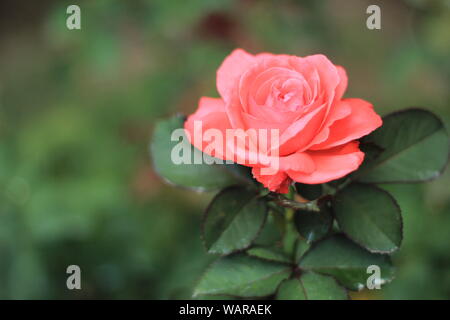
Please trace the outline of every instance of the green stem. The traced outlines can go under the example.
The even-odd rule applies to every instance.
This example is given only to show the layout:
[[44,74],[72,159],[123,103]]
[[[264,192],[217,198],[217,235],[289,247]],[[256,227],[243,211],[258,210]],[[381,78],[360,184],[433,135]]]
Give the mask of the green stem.
[[288,199],[283,196],[279,194],[273,193],[271,193],[267,196],[273,201],[280,206],[296,210],[302,210],[316,212],[320,212],[320,209],[316,201],[304,202],[298,202],[294,200]]

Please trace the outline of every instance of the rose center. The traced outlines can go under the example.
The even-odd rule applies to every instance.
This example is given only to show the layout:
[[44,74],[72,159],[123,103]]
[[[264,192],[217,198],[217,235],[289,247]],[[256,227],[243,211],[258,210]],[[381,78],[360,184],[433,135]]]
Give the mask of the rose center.
[[278,96],[278,100],[283,102],[287,102],[296,94],[293,92],[289,92],[285,93],[279,93]]

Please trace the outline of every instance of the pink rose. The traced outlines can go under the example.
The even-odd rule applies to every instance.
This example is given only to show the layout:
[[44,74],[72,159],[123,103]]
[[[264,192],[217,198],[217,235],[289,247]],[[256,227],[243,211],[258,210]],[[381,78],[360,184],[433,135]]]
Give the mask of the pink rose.
[[[347,75],[343,68],[332,63],[323,55],[315,55],[303,57],[265,53],[252,55],[240,49],[236,49],[224,60],[217,73],[217,88],[222,98],[201,97],[196,113],[189,116],[185,124],[187,135],[193,145],[204,152],[223,160],[229,160],[252,167],[253,176],[271,191],[286,193],[292,181],[310,184],[319,184],[340,178],[357,169],[363,161],[364,153],[360,151],[358,139],[381,126],[383,120],[374,112],[372,104],[361,99],[352,98],[346,99],[342,98],[347,86]],[[250,160],[253,152],[248,150],[254,136],[248,136],[243,147],[233,148],[231,152],[212,150],[208,146],[210,139],[196,138],[196,124],[201,123],[203,132],[209,129],[215,129],[223,133],[223,145],[226,150],[234,141],[226,136],[227,130],[278,129],[279,139],[275,145],[269,143],[269,148],[262,148],[257,151],[258,161]],[[267,174],[262,170],[272,164],[277,159],[277,171]]]

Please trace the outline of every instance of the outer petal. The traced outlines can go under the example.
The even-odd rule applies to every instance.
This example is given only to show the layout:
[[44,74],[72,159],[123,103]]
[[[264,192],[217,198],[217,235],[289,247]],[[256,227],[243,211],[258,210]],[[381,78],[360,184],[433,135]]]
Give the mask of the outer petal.
[[334,102],[330,106],[328,113],[321,127],[318,131],[316,135],[308,145],[307,148],[309,148],[314,145],[321,143],[327,140],[330,135],[330,126],[336,121],[346,117],[351,114],[351,108],[345,104],[342,104],[339,102],[343,95],[347,87],[348,80],[345,69],[340,66],[336,66],[339,78],[339,83],[338,83],[334,93]]
[[341,81],[340,73],[334,64],[325,56],[321,54],[315,54],[317,55],[312,55],[302,58],[299,57],[291,62],[295,66],[296,70],[305,75],[309,74],[315,70],[318,72],[320,79],[320,90],[327,94],[326,98],[331,100],[334,96],[334,91]]
[[[216,129],[221,131],[224,138],[226,134],[226,129],[232,128],[226,113],[223,100],[219,98],[202,97],[199,102],[199,106],[196,112],[188,117],[184,125],[185,130],[189,133],[187,136],[195,147],[200,150],[204,150],[204,146],[203,135],[206,130],[211,129]],[[195,126],[196,121],[201,121],[201,130]],[[218,157],[224,159],[219,155],[212,155]],[[201,139],[196,138],[194,137],[200,137]]]
[[271,191],[281,193],[288,193],[289,189],[289,186],[292,181],[285,172],[280,171],[273,175],[261,175],[261,168],[255,167],[252,170],[253,177]]
[[338,104],[333,105],[330,109],[329,113],[325,121],[324,121],[321,129],[317,131],[316,135],[312,138],[310,142],[304,149],[308,149],[312,146],[323,142],[327,140],[330,136],[330,126],[337,121],[346,117],[351,114],[351,108],[345,104]]
[[338,85],[335,90],[335,101],[341,100],[343,96],[345,91],[346,91],[348,83],[348,78],[346,72],[344,68],[340,66],[336,66],[337,70],[339,75],[340,81]]
[[290,178],[298,182],[309,184],[314,184],[325,183],[342,177],[357,169],[364,160],[364,153],[358,149],[359,142],[354,141],[342,146],[327,150],[319,151],[311,151],[307,152],[313,160],[316,166],[316,170],[310,174],[305,174],[300,172],[292,171],[293,170],[287,172]]
[[256,60],[254,56],[241,49],[236,49],[228,56],[225,59],[219,68],[217,72],[217,88],[221,96],[225,102],[229,102],[231,98],[231,92],[239,81],[241,75],[246,71],[254,64]]
[[201,97],[199,101],[199,104],[197,109],[194,114],[190,115],[187,119],[192,118],[196,120],[198,120],[204,117],[209,114],[218,112],[225,113],[225,105],[222,99],[218,98],[205,97]]
[[[184,126],[188,134],[189,141],[198,149],[220,159],[232,161],[247,166],[261,166],[268,165],[275,166],[281,159],[260,152],[255,145],[252,135],[242,130],[233,128],[225,111],[225,105],[223,100],[216,98],[202,97],[199,102],[199,106],[196,112],[189,116]],[[212,150],[213,154],[209,152],[209,148],[205,148],[214,141],[206,141],[206,136],[205,134],[208,129],[219,130],[222,141]],[[270,136],[266,139],[270,140]]]
[[254,178],[260,182],[271,191],[282,193],[287,193],[289,185],[292,181],[285,172],[288,170],[293,170],[304,173],[312,173],[315,169],[315,165],[313,161],[310,156],[305,153],[295,153],[286,157],[279,157],[278,170],[275,174],[269,175],[265,174],[261,171],[262,167],[253,167],[252,171]]
[[382,120],[380,116],[376,114],[371,104],[361,99],[343,99],[337,107],[341,107],[345,106],[351,109],[350,114],[344,118],[336,121],[331,125],[329,135],[327,140],[310,148],[316,150],[326,149],[334,147],[362,137],[373,131],[382,125]]
[[311,173],[315,171],[316,167],[314,162],[312,158],[306,153],[299,152],[283,157],[279,157],[279,169],[282,171],[288,171],[290,170],[298,172],[307,173]]

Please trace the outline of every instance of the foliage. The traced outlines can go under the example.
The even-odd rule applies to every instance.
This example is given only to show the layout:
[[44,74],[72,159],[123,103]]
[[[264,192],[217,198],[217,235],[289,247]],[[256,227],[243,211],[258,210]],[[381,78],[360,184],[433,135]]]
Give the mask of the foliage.
[[[346,290],[361,290],[367,286],[371,266],[376,266],[381,272],[377,280],[379,284],[386,284],[393,279],[395,273],[389,256],[399,249],[403,238],[403,228],[400,208],[392,194],[372,184],[378,182],[422,182],[437,177],[447,162],[449,153],[448,136],[440,120],[427,110],[411,109],[384,116],[384,125],[363,139],[362,143],[369,145],[368,155],[360,169],[346,177],[318,186],[305,187],[297,183],[298,198],[289,199],[269,192],[257,184],[227,187],[215,196],[204,215],[203,238],[208,253],[221,255],[204,274],[194,291],[194,295],[228,295],[242,298],[272,296],[282,299],[341,299],[347,297]],[[269,213],[283,220],[282,242],[275,241],[267,247],[252,246],[265,223],[269,207],[275,209]],[[168,148],[173,147],[168,131],[165,138],[158,132],[163,124],[172,123],[176,117],[162,122],[152,140],[152,153],[167,157],[159,163],[170,163]],[[199,179],[194,166],[192,178],[187,173],[178,182],[190,186]],[[310,245],[307,250],[297,251],[303,241]],[[223,188],[223,179],[218,179],[213,186]],[[208,186],[212,187],[212,177],[206,176]],[[310,200],[301,197],[303,187]],[[183,165],[179,170],[190,170],[189,165]],[[430,152],[434,155],[431,161],[426,157]],[[275,251],[284,251],[285,258]],[[275,223],[275,217],[266,223]],[[292,232],[294,223],[298,232]],[[338,224],[332,228],[334,218]],[[235,180],[228,184],[237,184]],[[182,121],[177,125],[182,128]]]

